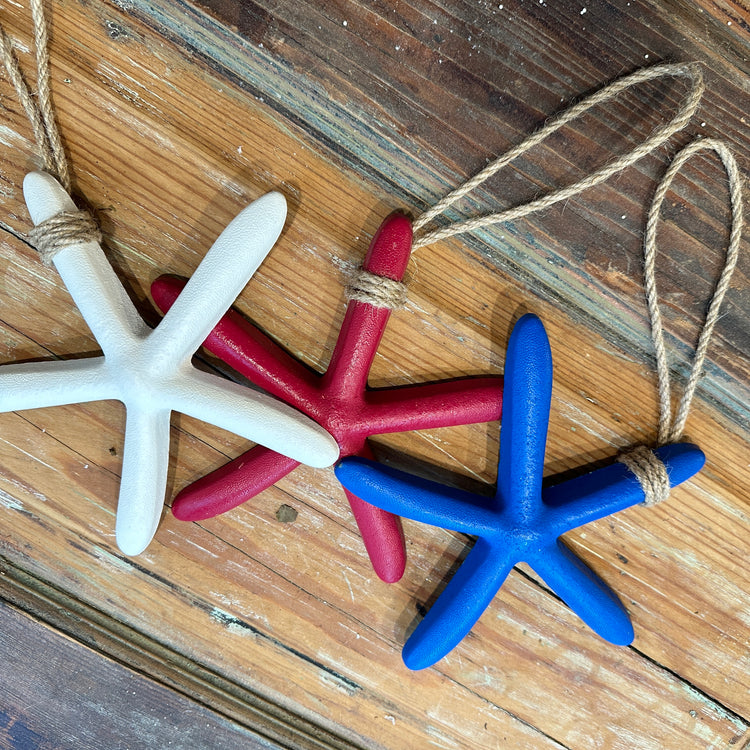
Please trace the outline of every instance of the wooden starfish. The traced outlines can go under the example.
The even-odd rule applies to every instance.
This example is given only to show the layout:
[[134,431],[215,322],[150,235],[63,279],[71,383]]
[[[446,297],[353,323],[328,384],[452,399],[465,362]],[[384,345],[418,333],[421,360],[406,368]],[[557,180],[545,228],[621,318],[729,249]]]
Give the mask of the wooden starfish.
[[[587,565],[565,546],[560,538],[565,532],[644,501],[644,491],[634,474],[620,462],[542,490],[543,467],[552,387],[552,360],[546,332],[539,318],[528,314],[520,319],[511,334],[506,358],[504,406],[496,495],[489,498],[435,483],[361,458],[344,458],[335,471],[343,485],[366,500],[411,519],[477,536],[476,544],[403,648],[403,659],[411,670],[430,666],[451,651],[473,627],[517,562],[526,561],[546,582],[595,632],[615,644],[627,644],[633,640],[633,629],[627,613],[614,592]],[[666,466],[672,487],[687,480],[703,467],[705,456],[695,445],[681,443],[660,447],[656,452]]]
[[[206,340],[206,348],[255,383],[311,416],[331,433],[337,441],[342,455],[372,456],[366,440],[371,435],[490,421],[500,419],[502,400],[502,380],[499,376],[472,378],[394,388],[367,389],[368,375],[391,311],[369,302],[350,300],[328,369],[322,376],[310,370],[236,312],[229,311]],[[239,505],[275,483],[298,465],[294,460],[258,446],[179,492],[172,506],[175,516],[184,520],[198,520],[216,515]],[[405,564],[404,544],[399,519],[347,491],[347,496],[376,573],[385,581],[396,581],[402,576]],[[386,219],[374,237],[362,268],[374,275],[400,281],[410,258],[412,234],[411,221],[397,212]],[[152,286],[152,297],[163,310],[169,308],[184,283],[170,277],[161,277]]]
[[[281,231],[286,213],[286,202],[279,193],[268,193],[241,212],[218,238],[171,311],[153,331],[143,321],[96,241],[78,242],[59,250],[53,261],[71,295],[103,351],[103,356],[83,359],[10,364],[0,367],[0,412],[110,399],[122,400],[127,410],[121,483],[116,522],[116,543],[125,554],[136,555],[145,549],[155,533],[162,511],[168,471],[171,411],[179,411],[294,456],[297,460],[317,466],[329,466],[338,457],[338,447],[329,434],[301,413],[268,396],[194,368],[190,358],[213,326],[239,293],[270,250]],[[30,173],[24,180],[24,193],[31,218],[36,225],[64,211],[77,210],[69,196],[55,179],[46,173]]]

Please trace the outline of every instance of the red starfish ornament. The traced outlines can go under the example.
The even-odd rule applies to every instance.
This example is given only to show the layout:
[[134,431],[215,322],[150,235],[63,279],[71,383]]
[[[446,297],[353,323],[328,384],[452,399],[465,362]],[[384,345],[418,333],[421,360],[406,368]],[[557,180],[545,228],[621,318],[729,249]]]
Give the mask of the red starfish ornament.
[[[239,314],[230,309],[203,343],[207,349],[253,382],[313,418],[333,436],[340,446],[341,456],[373,457],[366,440],[373,435],[499,420],[502,406],[502,377],[491,376],[368,390],[367,378],[391,311],[369,301],[350,300],[327,371],[321,376],[300,363]],[[299,463],[259,445],[180,491],[173,504],[173,513],[179,519],[189,521],[201,520],[226,512],[258,494],[292,471]],[[376,574],[387,583],[399,580],[405,568],[405,547],[399,518],[345,491]],[[398,282],[402,279],[411,254],[412,228],[409,218],[397,213],[387,217],[374,237],[362,268],[368,273]],[[152,296],[159,307],[166,312],[177,297],[185,282],[163,275],[152,284]]]

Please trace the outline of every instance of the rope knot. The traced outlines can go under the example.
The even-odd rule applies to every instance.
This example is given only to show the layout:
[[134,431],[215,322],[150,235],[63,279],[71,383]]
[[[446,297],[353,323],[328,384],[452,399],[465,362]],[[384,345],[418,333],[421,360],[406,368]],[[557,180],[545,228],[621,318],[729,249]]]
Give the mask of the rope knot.
[[669,476],[665,464],[653,451],[644,445],[640,445],[629,449],[619,455],[617,461],[626,465],[635,475],[642,487],[645,495],[644,505],[652,506],[662,502],[669,497],[671,486]]
[[404,308],[407,298],[407,286],[402,282],[364,270],[360,268],[353,275],[345,290],[347,299],[366,303],[376,307],[391,309],[389,310]]
[[28,232],[28,239],[38,252],[44,265],[51,266],[55,256],[61,250],[71,245],[90,241],[101,242],[101,232],[95,220],[86,210],[59,213],[34,227]]

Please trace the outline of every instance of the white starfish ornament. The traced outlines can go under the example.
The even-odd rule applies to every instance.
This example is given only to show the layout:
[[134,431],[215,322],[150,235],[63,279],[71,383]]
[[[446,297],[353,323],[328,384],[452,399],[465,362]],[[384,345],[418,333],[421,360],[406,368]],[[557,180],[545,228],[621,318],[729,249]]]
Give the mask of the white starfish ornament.
[[[196,369],[190,358],[232,303],[278,239],[286,216],[286,202],[282,195],[274,192],[261,197],[237,215],[216,241],[167,315],[153,331],[141,318],[97,242],[87,241],[63,247],[52,260],[101,348],[104,356],[73,360],[11,364],[0,367],[0,412],[112,399],[120,400],[127,407],[121,482],[116,519],[116,542],[124,554],[133,555],[143,552],[155,534],[162,511],[168,471],[171,410],[198,418],[315,467],[330,466],[338,457],[338,445],[330,435],[306,416],[272,397]],[[24,180],[24,197],[35,226],[63,211],[76,211],[72,200],[55,178],[43,172],[32,172]]]

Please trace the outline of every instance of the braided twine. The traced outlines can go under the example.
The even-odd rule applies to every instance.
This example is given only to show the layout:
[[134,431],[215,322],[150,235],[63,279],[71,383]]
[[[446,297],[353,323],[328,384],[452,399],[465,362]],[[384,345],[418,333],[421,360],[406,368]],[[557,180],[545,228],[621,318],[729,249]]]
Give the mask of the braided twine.
[[[477,174],[454,190],[417,218],[413,223],[415,235],[413,249],[418,249],[455,235],[519,218],[569,199],[598,184],[630,166],[661,145],[685,126],[696,111],[704,90],[703,76],[698,63],[678,64],[664,64],[642,69],[615,81],[587,98],[565,110],[521,143],[496,159]],[[618,157],[573,184],[523,204],[495,213],[456,222],[429,232],[422,231],[426,225],[474,190],[505,166],[531,149],[549,136],[596,106],[611,100],[630,88],[662,77],[681,77],[690,80],[690,88],[678,111],[670,121],[658,127],[632,150]],[[354,276],[347,289],[347,298],[367,302],[375,306],[392,308],[402,306],[406,298],[405,285],[383,277],[365,278],[373,275],[360,269]],[[395,293],[393,284],[401,284],[401,289]],[[384,289],[376,289],[379,278]]]
[[[38,147],[41,153],[45,171],[54,176],[70,195],[71,181],[69,168],[56,120],[50,92],[50,74],[47,25],[42,0],[30,0],[34,31],[34,42],[37,71],[37,93],[35,99],[22,74],[9,37],[0,24],[0,54],[8,79],[12,84],[29,120]],[[38,225],[29,232],[29,241],[38,251],[43,262],[47,265],[51,264],[56,253],[65,247],[87,241],[99,241],[101,236],[98,226],[88,212],[83,211],[61,213]]]
[[[656,361],[659,408],[658,445],[676,442],[681,439],[697,386],[705,364],[709,342],[720,316],[720,309],[738,261],[743,224],[742,178],[736,161],[731,151],[725,143],[716,139],[705,139],[691,142],[679,152],[670,165],[656,191],[648,214],[644,243],[644,284]],[[724,266],[717,282],[697,344],[690,373],[673,420],[672,415],[670,373],[667,361],[663,327],[658,301],[655,272],[657,230],[662,205],[674,179],[688,159],[703,150],[712,150],[720,157],[728,179],[732,219]],[[670,482],[665,466],[653,452],[644,446],[638,446],[621,454],[618,459],[634,472],[644,488],[646,505],[652,505],[663,501],[670,495]]]

